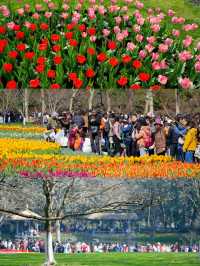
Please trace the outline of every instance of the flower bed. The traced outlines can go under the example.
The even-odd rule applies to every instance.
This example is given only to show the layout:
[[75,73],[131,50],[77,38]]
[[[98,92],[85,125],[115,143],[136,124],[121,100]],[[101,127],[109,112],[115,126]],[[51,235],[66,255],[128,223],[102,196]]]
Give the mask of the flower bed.
[[142,2],[125,0],[123,6],[118,6],[114,1],[108,6],[99,5],[92,1],[87,9],[82,5],[83,1],[79,1],[79,3],[75,8],[65,3],[62,5],[47,1],[46,7],[37,3],[33,11],[28,4],[16,11],[11,11],[5,6],[1,6],[0,10],[3,16],[0,26],[0,62],[1,76],[0,87],[9,89],[22,88],[50,88],[54,89],[63,88],[130,88],[134,90],[142,88],[149,88],[156,91],[162,86],[175,87],[179,86],[184,89],[199,87],[200,75],[200,42],[194,50],[193,38],[188,34],[199,27],[194,23],[189,24],[185,23],[185,18],[177,17],[173,10],[169,10],[166,15],[159,8],[145,10]]

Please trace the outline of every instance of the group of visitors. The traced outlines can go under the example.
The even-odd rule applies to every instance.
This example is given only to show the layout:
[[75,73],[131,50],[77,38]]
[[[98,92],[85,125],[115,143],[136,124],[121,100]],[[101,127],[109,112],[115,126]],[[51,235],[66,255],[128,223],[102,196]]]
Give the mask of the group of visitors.
[[[66,241],[62,243],[56,242],[53,243],[54,253],[64,253],[68,254],[73,253],[94,253],[120,252],[124,253],[131,252],[199,252],[200,250],[199,245],[195,244],[190,245],[184,244],[186,245],[181,245],[177,243],[173,244],[163,244],[159,243],[149,244],[138,244],[116,243],[109,243],[93,242],[95,243],[77,242]],[[45,244],[43,240],[22,239],[24,240],[17,240],[13,241],[9,240],[0,240],[0,251],[3,250],[29,251],[36,252],[41,252],[41,253],[45,252]]]
[[67,146],[74,151],[84,151],[89,149],[85,148],[88,144],[91,148],[91,152],[98,154],[107,154],[113,156],[136,156],[151,155],[155,154],[160,155],[169,155],[178,160],[190,163],[200,161],[200,114],[192,115],[180,114],[173,120],[167,117],[160,116],[156,117],[150,113],[146,115],[130,114],[118,114],[113,112],[105,113],[94,110],[88,113],[79,111],[73,113],[67,112],[63,112],[60,117],[56,112],[51,115],[45,114],[44,119],[44,123],[50,133],[46,139],[50,141],[54,141],[59,128],[63,129],[63,133],[67,140]]

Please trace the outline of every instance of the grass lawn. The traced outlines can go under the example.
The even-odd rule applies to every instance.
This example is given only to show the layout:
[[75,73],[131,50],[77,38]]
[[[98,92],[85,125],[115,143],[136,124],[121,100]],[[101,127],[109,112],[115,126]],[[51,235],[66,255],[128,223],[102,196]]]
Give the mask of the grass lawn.
[[[173,253],[163,253],[159,254],[151,253],[140,254],[142,253],[126,254],[122,254],[118,253],[114,254],[85,254],[69,255],[65,254],[57,255],[56,259],[58,263],[57,266],[82,266],[80,265],[89,266],[177,266],[196,266],[200,265],[200,258],[198,254],[187,254],[181,253],[177,254]],[[40,266],[44,261],[44,256],[40,254],[32,254],[34,255],[26,254],[15,254],[10,255],[0,255],[0,266]]]

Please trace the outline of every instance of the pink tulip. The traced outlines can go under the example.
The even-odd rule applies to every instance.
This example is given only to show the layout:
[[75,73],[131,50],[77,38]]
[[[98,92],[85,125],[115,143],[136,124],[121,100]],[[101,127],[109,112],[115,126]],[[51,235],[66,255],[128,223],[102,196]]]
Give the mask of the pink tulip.
[[50,0],[43,0],[44,3],[48,4]]
[[153,44],[155,43],[156,39],[156,37],[155,36],[151,36],[146,38],[148,42],[148,43]]
[[183,30],[188,31],[192,31],[197,29],[198,27],[199,26],[195,23],[191,24],[187,24],[183,26]]
[[198,55],[195,56],[195,57],[197,61],[200,61],[200,54]]
[[98,9],[98,11],[100,15],[104,15],[106,11],[105,7],[103,6],[99,6]]
[[172,17],[172,18],[171,22],[175,24],[183,24],[185,22],[185,18],[181,17]]
[[129,19],[129,15],[124,15],[123,18],[123,19],[126,23]]
[[156,33],[160,31],[160,25],[158,24],[154,24],[151,26],[151,30]]
[[179,37],[180,35],[180,31],[175,29],[172,30],[172,35],[176,37]]
[[87,32],[82,32],[82,34],[81,34],[83,38],[86,38],[87,36]]
[[142,42],[144,38],[144,36],[140,34],[137,34],[136,37],[137,42]]
[[116,37],[117,41],[121,41],[120,42],[124,40],[124,35],[121,33],[117,33]]
[[128,29],[126,29],[122,31],[122,33],[125,39],[126,38],[130,35],[129,34]]
[[25,23],[24,24],[26,28],[30,28],[31,24],[29,21],[25,21]]
[[175,14],[175,12],[171,9],[169,9],[168,12],[168,16],[173,17]]
[[69,5],[65,4],[63,4],[62,9],[63,7],[64,11],[67,11],[69,9]]
[[200,73],[200,61],[199,61],[195,63],[195,71],[198,73]]
[[3,5],[1,6],[0,7],[0,11],[4,17],[9,17],[10,15],[10,11],[7,6]]
[[152,56],[152,60],[157,61],[159,58],[159,53],[152,53],[151,58]]
[[174,41],[170,38],[168,38],[163,42],[170,47],[172,46],[173,42]]
[[29,4],[25,4],[24,8],[25,12],[29,12],[30,10],[30,5]]
[[180,86],[184,89],[188,89],[192,88],[193,84],[191,80],[188,78],[180,78],[179,81]]
[[44,16],[47,18],[50,18],[52,16],[52,12],[45,12]]
[[92,6],[93,5],[96,3],[96,0],[89,0],[89,2]]
[[134,43],[130,42],[127,43],[127,48],[125,48],[129,51],[133,51],[136,47],[136,45]]
[[141,50],[139,53],[139,57],[142,59],[143,59],[147,56],[147,52],[145,50]]
[[82,3],[81,5],[80,3],[76,5],[75,9],[78,11],[80,11],[82,8]]
[[97,38],[96,36],[90,36],[90,40],[91,42],[95,42]]
[[55,9],[56,5],[54,4],[56,3],[50,2],[48,4],[49,9],[52,9],[50,10]]
[[115,21],[118,26],[120,24],[122,20],[120,16],[116,16],[118,17],[115,17]]
[[117,34],[121,32],[121,29],[117,26],[115,26],[114,29],[114,33]]
[[144,6],[145,5],[141,2],[137,1],[136,2],[135,4],[137,9],[142,9]]
[[145,21],[146,20],[142,17],[138,18],[137,19],[137,24],[141,26],[144,25]]
[[157,16],[156,17],[154,16],[155,17],[150,17],[149,20],[150,24],[160,24],[161,22],[161,18]]
[[147,11],[148,15],[152,15],[154,12],[152,8],[149,8]]
[[158,78],[158,82],[163,85],[166,85],[168,80],[168,77],[163,75],[159,75]]
[[41,11],[42,9],[42,5],[40,4],[36,4],[35,7],[36,11]]
[[109,36],[110,32],[111,31],[107,29],[103,29],[102,32],[104,37],[105,37]]
[[160,68],[163,69],[163,70],[168,68],[168,64],[166,62],[164,58],[163,60],[161,60],[160,64]]
[[15,25],[15,23],[14,22],[11,22],[7,23],[8,30],[9,29],[13,30],[13,29]]
[[186,36],[186,37],[183,41],[183,45],[186,49],[187,48],[191,45],[193,40],[191,36]]
[[159,52],[164,53],[166,53],[167,52],[169,48],[168,45],[164,44],[160,44],[159,47]]
[[136,33],[139,33],[141,29],[142,28],[138,25],[136,23],[133,27],[133,31]]
[[113,5],[109,7],[109,11],[112,13],[117,12],[120,10],[120,7],[115,5]]
[[32,16],[32,18],[36,19],[37,21],[40,17],[41,16],[37,13],[34,13]]
[[189,51],[183,50],[185,51],[180,52],[178,56],[180,61],[182,62],[186,62],[188,60],[192,59],[192,55]]
[[147,44],[145,47],[145,48],[150,54],[154,49],[155,47],[150,44]]
[[155,70],[160,70],[161,69],[160,64],[158,61],[154,61],[152,64],[152,68],[155,72]]
[[67,19],[69,15],[68,14],[68,13],[63,12],[62,14],[61,12],[61,16],[63,19]]

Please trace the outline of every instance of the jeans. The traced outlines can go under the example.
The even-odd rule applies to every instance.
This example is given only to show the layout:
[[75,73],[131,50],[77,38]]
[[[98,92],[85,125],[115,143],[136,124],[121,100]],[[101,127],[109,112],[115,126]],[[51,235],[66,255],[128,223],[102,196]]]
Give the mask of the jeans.
[[194,152],[190,151],[187,151],[185,154],[185,162],[189,163],[193,163],[194,161]]
[[121,141],[118,137],[114,135],[113,137],[114,147],[115,153],[114,151],[115,155],[118,154],[120,155],[121,151],[121,144],[120,146]]
[[92,152],[95,153],[100,153],[100,137],[98,133],[96,134],[90,133],[90,137]]

